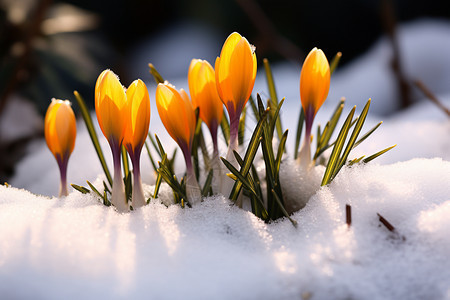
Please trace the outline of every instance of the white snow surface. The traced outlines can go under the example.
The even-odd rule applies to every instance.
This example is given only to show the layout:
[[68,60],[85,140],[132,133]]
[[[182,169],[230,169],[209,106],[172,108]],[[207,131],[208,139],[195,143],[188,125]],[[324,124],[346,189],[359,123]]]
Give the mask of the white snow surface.
[[[59,181],[57,165],[43,140],[36,142],[30,149],[30,153],[19,165],[11,187],[0,186],[0,294],[2,299],[262,299],[450,299],[450,120],[433,104],[417,95],[416,105],[397,114],[393,111],[397,94],[388,70],[389,54],[387,39],[381,39],[371,50],[333,75],[329,98],[319,112],[315,124],[325,124],[341,96],[347,96],[348,102],[344,114],[356,103],[358,114],[370,96],[373,102],[363,133],[383,119],[383,125],[367,140],[351,153],[351,158],[374,153],[393,144],[398,146],[369,164],[343,169],[330,185],[317,190],[303,209],[293,214],[292,218],[299,223],[296,229],[286,218],[267,225],[249,212],[232,205],[221,194],[208,198],[198,206],[184,209],[174,205],[168,207],[153,199],[149,205],[123,215],[100,204],[96,197],[72,191],[66,198],[56,199]],[[422,21],[401,26],[398,33],[401,48],[405,51],[405,68],[408,78],[421,78],[436,94],[446,106],[450,107],[450,23],[435,21]],[[284,180],[297,184],[291,157],[300,102],[298,87],[300,69],[284,64],[273,66],[278,95],[287,99],[282,112],[283,127],[291,128],[288,140],[288,155],[282,164]],[[82,186],[86,180],[99,183],[104,176],[84,124],[78,121],[78,134],[74,152],[69,162],[68,181]],[[169,153],[176,147],[165,132],[152,100],[151,132],[157,132]],[[148,196],[153,189],[154,176],[144,149],[141,161],[144,187]],[[268,94],[263,73],[258,73],[254,93]],[[107,161],[111,161],[107,143],[96,126]],[[352,225],[346,226],[345,204],[352,206]],[[379,213],[395,227],[394,232],[389,231],[380,221]],[[174,78],[177,88],[187,88],[186,79]],[[170,197],[170,189],[164,185],[160,194],[162,198]],[[180,158],[176,167],[182,174],[183,166]],[[154,100],[154,86],[150,85],[150,96]],[[250,121],[247,127],[250,131],[254,125]]]

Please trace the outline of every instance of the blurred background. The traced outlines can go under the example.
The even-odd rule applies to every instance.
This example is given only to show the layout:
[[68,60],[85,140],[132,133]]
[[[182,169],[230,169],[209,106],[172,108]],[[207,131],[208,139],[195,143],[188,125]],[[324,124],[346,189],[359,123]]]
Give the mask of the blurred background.
[[[449,0],[352,0],[344,1],[322,0],[277,1],[261,0],[213,0],[169,1],[121,0],[100,1],[78,0],[55,1],[47,0],[0,0],[0,182],[7,181],[14,173],[14,165],[26,153],[27,145],[31,140],[43,138],[43,117],[51,98],[73,99],[73,91],[77,90],[83,95],[87,103],[93,106],[94,84],[101,71],[107,68],[113,69],[121,78],[122,83],[126,84],[138,77],[150,83],[147,63],[152,62],[166,78],[186,76],[192,53],[213,63],[226,37],[233,31],[238,31],[257,47],[258,61],[267,58],[273,63],[284,61],[299,67],[307,52],[317,45],[331,58],[338,51],[345,53],[340,64],[344,66],[368,50],[380,36],[384,35],[390,38],[395,53],[396,24],[423,18],[450,20]],[[408,83],[402,80],[401,67],[393,56],[392,71],[396,76],[401,94],[397,108],[401,109],[409,105]],[[76,114],[78,109],[74,103]]]

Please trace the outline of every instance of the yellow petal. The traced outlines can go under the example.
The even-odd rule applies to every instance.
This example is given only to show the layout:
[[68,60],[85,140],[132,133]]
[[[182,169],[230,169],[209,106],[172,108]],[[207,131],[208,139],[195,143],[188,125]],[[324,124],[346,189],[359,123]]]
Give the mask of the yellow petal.
[[306,58],[301,71],[300,84],[300,92],[302,105],[305,112],[309,109],[313,109],[313,116],[315,115],[324,102],[328,94],[330,83],[330,71],[329,64],[325,55],[321,49],[313,48]]
[[75,143],[76,133],[76,120],[70,102],[61,100],[52,99],[52,102],[47,110],[45,118],[45,136],[48,147],[55,157],[59,155],[61,159],[67,159],[73,151]]
[[207,61],[203,60],[193,59],[191,62],[188,75],[189,90],[194,108],[200,107],[200,118],[206,123],[210,130],[217,130],[217,125],[220,124],[223,114],[223,104],[219,97],[216,86],[214,69],[212,67]]
[[145,142],[148,133],[150,121],[150,101],[148,91],[145,84],[139,79],[133,82],[126,91],[127,101],[129,106],[128,113],[128,118],[123,143],[132,154],[135,150],[140,151]]
[[172,138],[178,143],[181,148],[186,147],[190,150],[195,129],[195,116],[193,108],[189,100],[188,96],[184,90],[177,91],[174,87],[167,83],[161,84],[161,83],[157,85],[156,94],[156,104],[160,118],[166,129]]
[[215,68],[215,76],[218,93],[222,101],[226,106],[228,111],[233,110],[240,113],[245,105],[249,98],[255,82],[257,64],[256,60],[256,56],[252,47],[245,38],[235,32],[228,37],[223,46],[220,56],[216,59]]
[[116,75],[111,70],[106,70],[100,74],[96,84],[95,99],[95,106],[97,117],[101,130],[110,143],[114,142],[120,144],[123,139],[126,127],[127,112],[128,108],[124,89]]

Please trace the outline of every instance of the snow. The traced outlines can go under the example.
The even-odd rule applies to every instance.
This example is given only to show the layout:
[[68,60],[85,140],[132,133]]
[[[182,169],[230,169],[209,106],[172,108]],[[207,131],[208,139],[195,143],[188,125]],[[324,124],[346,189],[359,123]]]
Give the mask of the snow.
[[[344,168],[330,185],[317,190],[303,209],[293,214],[292,218],[299,223],[296,229],[286,218],[267,225],[249,212],[232,205],[222,195],[211,197],[192,209],[165,205],[154,199],[148,206],[121,215],[111,207],[104,207],[94,195],[82,195],[75,191],[60,199],[50,196],[57,194],[59,176],[57,166],[44,141],[35,142],[30,149],[30,153],[19,165],[11,187],[0,186],[0,295],[6,299],[91,299],[98,298],[121,299],[433,299],[450,299],[450,184],[450,121],[433,103],[418,97],[414,106],[401,112],[393,112],[396,91],[388,75],[387,40],[381,39],[369,52],[333,75],[330,96],[318,115],[315,124],[324,124],[342,95],[349,97],[344,114],[356,103],[358,113],[370,96],[374,100],[363,133],[382,119],[383,125],[367,140],[352,152],[351,157],[371,154],[394,144],[398,146],[369,164]],[[403,25],[399,30],[400,46],[407,51],[405,63],[409,78],[417,78],[423,65],[423,79],[448,108],[450,104],[450,63],[448,38],[450,23],[422,21]],[[68,181],[81,185],[87,180],[99,184],[102,179],[102,170],[83,124],[79,121],[76,145],[69,164]],[[282,64],[273,68],[278,94],[287,97],[282,117],[283,127],[291,128],[287,148],[291,155],[299,108],[299,68]],[[152,102],[151,131],[157,133],[170,154],[175,145],[164,131]],[[149,195],[153,189],[153,172],[144,151],[141,160],[145,193]],[[268,95],[264,75],[259,72],[254,92]],[[291,162],[287,157],[282,164],[283,175],[295,172]],[[352,225],[347,227],[345,209],[346,203],[352,206]],[[393,233],[379,221],[378,213],[396,227]],[[100,142],[109,163],[111,159],[106,140],[100,135]],[[170,198],[170,190],[164,185],[160,195],[162,200]],[[178,88],[187,88],[186,79],[173,79]],[[427,55],[429,49],[433,49],[433,55]],[[150,86],[150,94],[154,93],[154,86]],[[177,168],[182,172],[180,161]]]

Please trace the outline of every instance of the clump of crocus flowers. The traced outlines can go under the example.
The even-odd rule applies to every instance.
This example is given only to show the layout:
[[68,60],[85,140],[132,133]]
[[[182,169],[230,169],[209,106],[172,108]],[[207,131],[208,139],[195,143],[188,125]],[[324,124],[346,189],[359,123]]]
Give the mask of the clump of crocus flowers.
[[67,170],[69,158],[74,149],[76,136],[76,120],[70,102],[66,100],[61,100],[53,99],[47,110],[45,117],[45,137],[48,147],[56,159],[60,172],[60,182],[59,197],[68,195],[67,186]]
[[132,193],[132,204],[133,208],[139,207],[145,205],[145,201],[140,176],[140,154],[148,133],[150,118],[150,103],[148,92],[145,85],[141,80],[137,80],[132,83],[126,91],[115,74],[110,70],[104,70],[98,78],[95,89],[95,107],[98,121],[102,132],[108,141],[112,152],[114,168],[114,176],[112,190],[111,202],[120,212],[127,211],[129,208],[125,193],[121,167],[121,149],[123,144],[126,148],[132,160],[134,179]]

